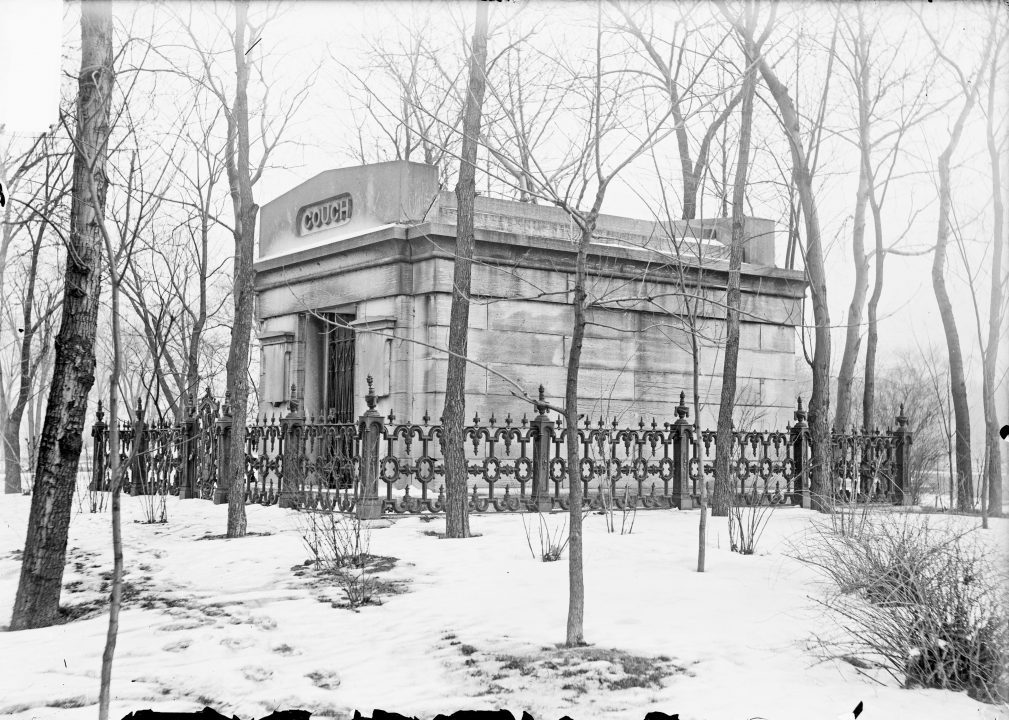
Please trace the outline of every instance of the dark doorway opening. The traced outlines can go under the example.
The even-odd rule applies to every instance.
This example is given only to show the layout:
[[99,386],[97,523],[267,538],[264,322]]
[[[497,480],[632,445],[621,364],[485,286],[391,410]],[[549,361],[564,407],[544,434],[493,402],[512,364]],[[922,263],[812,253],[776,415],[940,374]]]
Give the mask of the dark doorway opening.
[[330,314],[328,318],[327,341],[327,377],[326,418],[329,422],[342,423],[350,423],[354,421],[354,396],[355,334],[350,324],[354,319],[353,315]]
[[[355,333],[350,323],[356,318],[352,315],[331,313],[327,317],[326,344],[326,356],[325,417],[327,424],[347,425],[355,422],[354,374],[355,358]],[[354,462],[357,456],[357,449],[352,428],[338,428],[328,427],[322,449],[321,466],[329,487],[344,489],[352,487],[354,483]]]

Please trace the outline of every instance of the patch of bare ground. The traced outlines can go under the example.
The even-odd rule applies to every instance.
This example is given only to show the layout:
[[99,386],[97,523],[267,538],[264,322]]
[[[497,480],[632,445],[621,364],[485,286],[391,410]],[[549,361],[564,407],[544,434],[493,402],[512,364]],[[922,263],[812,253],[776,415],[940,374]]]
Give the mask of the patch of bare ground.
[[618,691],[636,688],[649,689],[661,688],[665,679],[678,675],[693,676],[693,672],[665,655],[651,656],[638,655],[614,648],[585,647],[569,648],[562,646],[542,648],[539,652],[527,654],[497,654],[483,653],[471,645],[461,644],[457,646],[464,659],[462,663],[474,677],[488,676],[490,684],[481,694],[496,694],[542,684],[546,693],[572,693],[579,695],[603,691]]

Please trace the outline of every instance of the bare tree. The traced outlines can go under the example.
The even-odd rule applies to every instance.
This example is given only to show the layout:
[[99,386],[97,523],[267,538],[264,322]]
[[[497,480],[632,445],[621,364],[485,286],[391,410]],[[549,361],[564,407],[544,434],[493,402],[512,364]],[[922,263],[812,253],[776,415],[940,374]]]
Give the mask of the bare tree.
[[[688,239],[686,225],[681,236],[674,232],[674,214],[670,207],[665,183],[660,182],[661,205],[664,215],[655,217],[665,232],[672,250],[671,265],[677,287],[682,297],[683,311],[676,318],[688,335],[691,360],[691,380],[693,419],[693,438],[694,456],[697,461],[697,471],[699,490],[700,514],[698,526],[698,545],[697,572],[704,572],[706,565],[706,540],[708,505],[709,501],[702,463],[702,438],[700,386],[702,359],[702,342],[705,338],[703,330],[703,312],[707,304],[702,295],[704,272],[704,252],[702,242]],[[652,156],[657,175],[661,177],[653,151]]]
[[211,237],[218,228],[231,232],[231,227],[221,219],[221,183],[224,172],[224,159],[214,138],[222,113],[220,107],[207,109],[204,87],[196,85],[192,90],[199,96],[193,106],[194,121],[187,116],[174,135],[176,144],[182,144],[182,148],[172,147],[160,164],[171,164],[174,191],[155,189],[150,196],[174,208],[172,216],[161,221],[167,228],[151,239],[141,236],[132,261],[124,270],[123,291],[139,321],[136,333],[144,342],[154,371],[147,375],[156,381],[157,407],[163,400],[179,422],[187,400],[198,395],[202,377],[201,358],[216,351],[206,337],[222,323],[219,316],[227,301],[225,296],[218,297],[213,285],[228,257],[215,252]]
[[992,219],[993,253],[989,299],[987,340],[983,355],[983,394],[986,448],[986,481],[988,492],[984,504],[990,516],[1002,516],[1002,489],[1000,424],[995,406],[997,365],[999,344],[1006,313],[1005,299],[1009,276],[1003,268],[1003,254],[1006,241],[1006,222],[1001,167],[1005,157],[1004,145],[999,149],[998,140],[1005,137],[1004,128],[999,132],[996,114],[996,88],[1001,86],[999,79],[1004,73],[1004,66],[1000,71],[999,62],[1005,59],[1004,51],[1009,43],[1005,13],[997,13],[993,21],[999,29],[1000,37],[991,57],[988,75],[988,92],[986,112],[986,141],[991,169],[992,195]]
[[[124,563],[121,522],[121,493],[126,471],[136,454],[139,443],[132,444],[129,458],[123,463],[120,458],[120,432],[119,411],[120,379],[123,363],[121,344],[122,333],[121,290],[124,266],[128,266],[139,234],[147,230],[151,217],[157,208],[143,188],[143,171],[137,166],[137,154],[134,150],[131,157],[125,188],[125,207],[121,214],[126,220],[119,228],[120,244],[116,247],[103,217],[96,213],[105,248],[111,299],[111,336],[113,347],[112,364],[109,381],[109,466],[111,482],[111,512],[113,547],[113,567],[111,589],[109,622],[102,659],[99,698],[99,720],[108,720],[109,712],[112,666],[117,639],[122,597]],[[88,178],[88,199],[94,208],[98,208],[99,190],[93,171]],[[140,199],[135,224],[129,224],[134,202]],[[135,427],[136,438],[142,430],[138,416]],[[78,152],[87,157],[88,149],[80,145]]]
[[[918,68],[901,66],[898,61],[905,49],[903,36],[881,47],[868,26],[886,18],[862,5],[853,6],[854,18],[839,8],[838,17],[841,43],[846,52],[837,54],[837,61],[851,81],[855,103],[854,139],[845,131],[837,135],[851,144],[859,160],[852,237],[852,247],[855,281],[847,317],[845,340],[839,366],[834,426],[839,430],[847,426],[853,413],[852,388],[863,328],[862,317],[868,291],[870,262],[874,261],[873,289],[868,302],[863,397],[863,428],[873,428],[874,383],[878,335],[878,304],[882,293],[885,259],[888,252],[897,253],[895,247],[903,235],[887,249],[884,245],[882,211],[906,133],[941,106],[930,108],[926,105],[928,86]],[[876,248],[868,254],[865,248],[867,216],[871,213]],[[921,75],[910,99],[905,92],[916,74]]]
[[[631,5],[610,0],[621,14],[624,21],[623,29],[640,45],[651,64],[649,71],[659,90],[668,96],[674,127],[682,185],[682,219],[691,220],[697,218],[698,194],[702,186],[702,180],[709,171],[709,155],[712,143],[734,109],[744,97],[745,84],[729,98],[724,107],[715,111],[698,144],[696,156],[692,155],[690,138],[687,125],[689,118],[701,115],[692,113],[687,102],[699,99],[700,93],[695,86],[708,64],[717,63],[718,51],[728,36],[720,38],[716,46],[697,49],[694,44],[706,36],[692,25],[691,14],[695,7],[687,3],[662,7],[680,15],[670,24],[663,23],[663,28],[669,35],[669,40],[664,42],[655,36],[654,2]],[[690,66],[695,57],[701,58],[700,65],[696,70]]]
[[857,100],[858,117],[857,121],[859,158],[858,185],[856,193],[852,239],[852,249],[855,272],[854,290],[848,311],[846,333],[839,370],[835,410],[834,427],[842,432],[847,425],[850,411],[851,389],[861,336],[861,318],[868,288],[868,257],[865,252],[866,211],[869,199],[871,167],[870,152],[870,133],[871,129],[869,89],[870,77],[869,53],[870,37],[866,31],[863,6],[856,6],[858,29],[851,33],[851,49],[853,60],[850,70]]
[[745,62],[737,165],[734,179],[729,267],[726,294],[726,336],[723,360],[721,395],[717,423],[714,489],[712,507],[712,516],[728,516],[731,499],[731,454],[733,443],[733,427],[732,418],[736,393],[740,327],[740,274],[743,256],[744,232],[744,204],[748,175],[753,104],[756,87],[756,59],[773,26],[775,12],[773,8],[760,37],[755,39],[758,19],[758,9],[755,2],[744,3],[738,18],[722,2],[718,7],[730,22],[741,24],[746,30],[738,35]]
[[[0,360],[0,418],[3,422],[3,447],[5,463],[5,493],[21,493],[22,459],[20,434],[24,412],[40,383],[40,367],[50,348],[55,313],[59,305],[59,295],[43,269],[47,260],[43,252],[46,239],[53,235],[62,241],[63,234],[59,221],[64,215],[69,183],[69,153],[59,151],[52,132],[38,138],[32,145],[31,152],[19,160],[11,187],[19,191],[24,187],[27,192],[12,193],[6,208],[0,252],[0,293],[6,314],[9,305],[11,316],[2,319],[10,328],[12,337],[21,336],[12,360],[17,372],[11,374],[11,381],[17,378],[16,391],[9,401],[3,360]],[[27,236],[28,245],[20,286],[17,290],[6,291],[4,277],[10,269],[7,256],[12,243],[17,235]],[[14,297],[19,297],[18,311],[15,318]],[[27,173],[34,167],[38,172],[27,178]]]
[[[582,482],[578,445],[575,434],[578,426],[579,373],[589,299],[587,289],[587,260],[601,208],[609,186],[622,170],[656,143],[662,135],[668,112],[663,115],[660,122],[652,123],[641,139],[623,152],[604,148],[607,137],[622,126],[615,102],[621,94],[618,87],[608,88],[610,97],[604,100],[602,80],[604,75],[602,47],[603,40],[602,5],[597,7],[595,31],[595,56],[590,72],[585,73],[592,85],[584,90],[589,112],[587,143],[573,157],[574,174],[567,181],[566,191],[559,192],[553,176],[535,178],[539,192],[567,213],[578,229],[572,289],[573,316],[566,368],[564,414],[568,434],[567,455],[570,512],[569,527],[569,602],[566,635],[566,646],[584,645],[584,590],[582,524]],[[586,210],[581,202],[587,195],[593,198]]]
[[[448,161],[459,152],[459,128],[463,121],[467,97],[459,88],[464,84],[468,58],[461,50],[465,43],[464,35],[433,28],[434,17],[426,8],[417,13],[410,10],[397,15],[397,27],[391,33],[387,27],[366,45],[370,71],[364,79],[348,68],[363,90],[363,98],[351,98],[356,101],[349,109],[357,126],[356,146],[349,150],[361,163],[385,159],[419,161],[439,167],[442,181],[447,182],[451,173]],[[375,87],[384,83],[390,84],[389,91],[397,96],[395,110],[375,100]],[[365,148],[366,128],[374,137]],[[361,122],[355,121],[359,112],[367,116]]]
[[[51,625],[57,617],[71,507],[81,447],[88,393],[94,381],[95,363],[94,350],[101,275],[102,241],[98,219],[104,212],[107,181],[105,173],[111,94],[113,83],[111,2],[97,1],[81,6],[82,59],[78,83],[76,146],[91,151],[91,162],[79,151],[75,153],[70,236],[67,251],[62,321],[56,341],[54,372],[41,442],[20,578],[10,627],[15,630]],[[89,181],[94,181],[96,203],[88,202]]]
[[963,358],[957,325],[945,280],[946,252],[950,233],[952,196],[951,185],[951,161],[958,145],[967,119],[976,104],[978,89],[992,51],[995,32],[995,25],[986,36],[977,69],[971,76],[966,75],[957,63],[947,55],[943,46],[922,20],[921,25],[932,43],[933,50],[955,76],[962,94],[962,105],[951,130],[949,138],[938,160],[939,201],[936,242],[932,268],[932,282],[943,325],[949,358],[952,397],[956,429],[957,502],[961,509],[969,509],[973,504],[973,482],[971,468],[969,407],[967,396]]
[[[227,365],[227,388],[234,431],[228,451],[228,476],[222,478],[215,501],[222,501],[226,494],[228,507],[227,537],[241,537],[246,534],[247,524],[244,503],[244,487],[246,466],[244,429],[248,417],[250,348],[252,334],[255,224],[259,206],[255,203],[253,188],[263,175],[271,155],[281,142],[290,122],[303,103],[314,81],[314,72],[291,97],[282,98],[283,109],[276,113],[270,113],[266,103],[272,86],[265,79],[261,62],[250,55],[269,20],[276,16],[277,10],[269,9],[261,21],[253,22],[249,16],[249,0],[240,0],[235,6],[235,16],[230,28],[230,41],[227,52],[233,59],[235,75],[234,95],[230,97],[225,83],[215,68],[216,50],[203,45],[194,30],[196,24],[192,15],[182,21],[202,70],[198,76],[174,69],[211,93],[220,104],[226,122],[226,139],[223,153],[233,213],[232,233],[235,245],[233,300],[234,314]],[[260,123],[258,137],[253,134],[250,125],[249,89],[251,72],[256,72],[264,97],[258,112]],[[251,157],[251,147],[255,140],[261,146],[258,161],[254,163]],[[222,27],[228,26],[228,20],[218,17]]]
[[458,210],[456,251],[454,261],[454,275],[448,343],[449,353],[444,408],[442,417],[443,431],[442,440],[445,463],[446,487],[446,538],[464,538],[469,536],[467,484],[468,472],[465,459],[464,437],[466,360],[469,325],[476,187],[475,177],[482,108],[486,84],[488,8],[486,3],[478,0],[470,63],[469,87],[463,124],[462,155],[456,192]]
[[[245,509],[245,432],[249,389],[248,372],[253,310],[253,262],[255,224],[258,208],[253,198],[250,158],[250,141],[248,99],[249,69],[247,59],[246,34],[249,3],[245,0],[237,4],[232,48],[234,53],[236,73],[236,85],[233,103],[229,105],[223,99],[228,126],[226,156],[226,167],[233,206],[235,251],[234,288],[234,316],[227,368],[227,386],[231,396],[233,425],[238,431],[231,433],[232,441],[228,449],[230,477],[222,478],[228,493],[227,537],[241,537],[246,534],[247,524]],[[259,35],[255,28],[252,37]]]
[[[829,461],[830,433],[827,415],[829,404],[830,324],[820,225],[813,183],[813,169],[815,163],[802,140],[800,119],[787,88],[781,81],[763,53],[757,60],[761,76],[773,98],[779,114],[779,120],[789,145],[793,178],[805,227],[805,272],[809,283],[814,319],[814,349],[812,361],[813,386],[809,404],[809,417],[812,439],[810,489],[814,499],[822,496],[823,478],[829,476]],[[753,42],[752,30],[741,23],[737,17],[729,20],[741,37]],[[811,139],[811,147],[818,148],[814,135]]]

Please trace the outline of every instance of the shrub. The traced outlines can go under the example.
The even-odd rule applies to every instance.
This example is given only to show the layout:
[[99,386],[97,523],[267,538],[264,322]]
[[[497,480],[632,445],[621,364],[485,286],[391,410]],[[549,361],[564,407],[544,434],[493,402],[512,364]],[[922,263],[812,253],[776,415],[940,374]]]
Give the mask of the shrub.
[[355,513],[345,514],[331,511],[303,510],[300,514],[300,528],[303,541],[312,556],[317,568],[325,572],[337,572],[345,567],[363,568],[369,560],[370,532],[368,528]]
[[904,687],[918,686],[964,691],[979,701],[998,702],[1009,700],[1009,621],[1004,582],[985,557],[984,550],[971,531],[955,533],[930,527],[927,519],[901,514],[869,519],[860,535],[841,535],[825,523],[814,524],[803,560],[817,568],[836,588],[823,603],[837,614],[846,638],[839,642],[874,658]]
[[818,501],[815,505],[822,509],[830,521],[831,532],[837,535],[844,536],[859,537],[866,531],[872,507],[868,498],[858,493],[848,493],[844,495],[819,494],[813,493],[814,499]]
[[[600,483],[599,488],[599,498],[606,521],[607,534],[612,534],[616,532],[616,503],[611,485]],[[637,497],[632,501],[626,485],[623,489],[622,501],[620,510],[621,519],[619,535],[632,534],[636,518],[637,504]]]
[[[539,543],[540,551],[538,557],[544,562],[550,562],[559,560],[569,541],[566,516],[560,527],[550,528],[543,512],[538,513],[539,523],[538,527],[539,533]],[[533,558],[537,558],[537,554],[533,548],[531,540],[531,531],[525,520],[525,514],[520,514],[529,548]]]
[[355,609],[364,605],[376,603],[379,592],[378,581],[367,569],[358,567],[343,569],[335,573],[335,577],[349,607]]
[[[152,470],[148,478],[141,478],[141,491],[140,500],[143,513],[143,524],[159,524],[167,522],[167,498],[168,490],[167,483]],[[123,483],[124,483],[123,491],[126,492],[130,489],[126,486],[126,476],[124,475]]]
[[747,556],[755,553],[757,544],[774,510],[777,506],[766,491],[760,492],[757,488],[757,481],[755,480],[751,492],[738,495],[730,492],[730,502],[728,513],[730,544],[730,550]]

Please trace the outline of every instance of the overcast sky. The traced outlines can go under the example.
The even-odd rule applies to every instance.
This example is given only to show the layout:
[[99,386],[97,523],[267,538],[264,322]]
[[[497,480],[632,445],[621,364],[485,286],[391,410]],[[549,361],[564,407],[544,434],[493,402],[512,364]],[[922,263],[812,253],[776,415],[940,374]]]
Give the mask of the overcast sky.
[[[303,147],[290,147],[280,161],[288,168],[267,173],[255,191],[260,205],[319,171],[352,163],[347,151],[352,124],[347,111],[362,91],[338,62],[367,75],[364,47],[374,38],[395,36],[418,17],[410,3],[296,3],[268,27],[255,52],[275,61],[272,71],[283,73],[279,82],[295,88],[319,62],[322,69],[295,131]],[[53,0],[0,0],[3,21],[0,25],[0,121],[9,133],[37,133],[55,121],[61,41],[79,42],[78,15]],[[844,321],[853,281],[850,242],[857,170],[855,155],[844,141],[827,135],[821,155],[817,200],[828,250],[827,259],[831,317],[837,325]],[[894,183],[885,208],[885,231],[891,238],[907,230],[906,247],[926,247],[934,242],[936,230],[935,174],[928,172],[945,143],[959,99],[913,132],[906,142],[906,167],[916,174]],[[930,281],[931,255],[890,258],[881,308],[881,358],[891,357],[894,352],[932,343],[944,348],[940,321]],[[990,264],[991,234],[989,169],[983,134],[983,116],[976,110],[955,156],[954,201],[973,265]],[[909,51],[895,60],[929,73],[930,96],[949,97],[956,91],[950,76],[927,47],[912,10],[900,5],[885,5],[886,20],[873,25],[874,41],[885,42],[907,32]],[[591,30],[579,30],[587,5],[527,2],[491,4],[491,26],[499,26],[520,10],[542,18],[541,37],[549,44],[591,43]],[[949,54],[971,72],[984,27],[955,3],[938,2],[920,6],[938,32],[948,33]],[[650,219],[659,185],[653,171],[639,163],[609,193],[603,212]],[[980,382],[980,361],[973,309],[956,249],[951,245],[947,263],[954,269],[950,280],[971,382]],[[798,27],[812,35],[828,33],[833,24],[833,5],[818,2],[801,7],[785,3],[779,11],[780,30],[772,34],[772,47],[785,46]],[[430,18],[449,44],[460,36],[459,24],[471,22],[472,4],[424,3],[421,14]],[[835,127],[851,126],[850,81],[836,68],[826,124]],[[757,103],[754,143],[781,148],[781,133],[767,107]],[[802,91],[819,93],[825,54],[802,67],[802,77],[810,81]],[[765,202],[753,197],[753,214],[781,221],[783,204]],[[988,279],[984,271],[978,280],[982,315],[986,316]],[[127,17],[139,6],[114,2],[114,10],[120,18]],[[999,94],[999,117],[1006,116],[1008,82]],[[844,331],[835,331],[834,365],[840,358]],[[794,63],[779,65],[781,75],[792,78]],[[189,6],[179,2],[170,4],[178,12],[187,12]],[[672,161],[673,145],[660,150]],[[210,33],[210,23],[200,23],[200,32]],[[1002,365],[1009,357],[1009,348],[1002,348]],[[495,52],[495,36],[491,37],[490,54]],[[194,4],[198,16],[206,7]],[[778,246],[784,247],[783,225]],[[865,241],[871,246],[871,226]],[[768,57],[781,57],[772,48]]]

